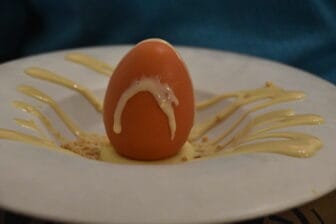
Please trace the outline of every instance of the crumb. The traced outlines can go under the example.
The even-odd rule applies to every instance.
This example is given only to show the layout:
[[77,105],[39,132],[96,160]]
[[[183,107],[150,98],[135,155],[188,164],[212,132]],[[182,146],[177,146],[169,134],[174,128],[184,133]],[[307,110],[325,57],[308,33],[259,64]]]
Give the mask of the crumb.
[[208,142],[209,138],[206,136],[204,136],[204,138],[203,136],[201,141],[204,142]]
[[219,144],[217,145],[216,146],[215,151],[218,152],[221,150],[222,150],[222,146]]
[[95,160],[99,160],[100,154],[100,150],[103,145],[108,144],[108,141],[106,137],[93,134],[91,135],[87,135],[79,138],[74,141],[68,142],[64,144],[61,145],[62,148],[69,150],[77,154],[86,158]]
[[182,162],[184,162],[188,161],[187,157],[185,156],[184,155],[181,159]]
[[269,81],[268,80],[265,84],[266,87],[272,87],[273,85],[273,83]]

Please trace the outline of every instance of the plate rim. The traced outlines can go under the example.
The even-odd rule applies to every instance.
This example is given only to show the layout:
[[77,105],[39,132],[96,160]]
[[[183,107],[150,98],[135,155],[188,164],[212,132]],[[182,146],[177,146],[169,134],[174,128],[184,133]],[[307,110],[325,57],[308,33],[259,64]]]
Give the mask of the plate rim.
[[[228,52],[220,50],[205,48],[200,47],[180,46],[176,45],[178,50],[182,49],[192,49],[198,51],[198,50],[215,51],[221,54],[221,53],[238,56],[236,57],[242,57],[253,58],[262,61],[266,61],[266,62],[287,67],[291,69],[295,69],[302,74],[308,75],[312,77],[316,80],[322,81],[326,84],[330,84],[336,91],[336,85],[320,77],[318,77],[308,72],[298,68],[291,67],[287,65],[278,62],[253,56],[235,53],[233,52]],[[0,68],[7,64],[12,63],[17,63],[28,58],[35,57],[44,57],[51,54],[56,53],[62,53],[79,50],[82,51],[93,49],[100,49],[104,50],[106,47],[111,48],[116,48],[114,47],[123,48],[128,48],[133,45],[111,45],[107,46],[102,46],[94,47],[96,46],[81,48],[67,49],[45,53],[39,54],[10,61],[0,64]],[[244,218],[244,215],[242,218],[244,219],[235,219],[224,221],[224,222],[241,221],[245,220],[261,215],[261,210],[259,214],[254,213],[249,215]],[[306,199],[305,203],[316,199],[317,198],[327,194],[334,190],[336,187],[336,182],[335,186],[329,191],[315,197],[308,201]],[[223,222],[222,220],[214,220],[210,222]],[[22,214],[27,214],[28,216],[32,212],[26,213],[21,210]],[[2,203],[0,199],[0,206],[6,208]],[[280,210],[274,209],[276,210],[272,212],[279,211]],[[195,223],[193,219],[193,221],[189,223]],[[58,219],[55,216],[54,219]],[[60,221],[63,221],[61,218]],[[81,222],[81,220],[77,220]],[[187,223],[189,222],[182,222]],[[199,222],[202,223],[204,222]]]

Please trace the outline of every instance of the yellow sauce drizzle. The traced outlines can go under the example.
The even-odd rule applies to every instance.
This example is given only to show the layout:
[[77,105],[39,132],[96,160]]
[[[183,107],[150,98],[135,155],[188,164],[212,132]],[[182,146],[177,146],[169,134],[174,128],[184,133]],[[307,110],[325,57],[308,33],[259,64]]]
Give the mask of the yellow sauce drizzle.
[[90,90],[85,87],[74,82],[62,76],[41,68],[32,67],[25,70],[25,73],[30,76],[34,78],[37,78],[43,80],[63,86],[76,91],[78,92],[88,100],[94,107],[98,112],[102,112],[102,102],[96,98]]
[[25,143],[39,146],[64,153],[69,154],[76,156],[78,155],[66,149],[65,149],[58,146],[53,142],[47,139],[41,138],[26,134],[11,130],[5,129],[0,128],[0,139],[10,140],[13,141],[17,141]]
[[[219,152],[219,154],[245,153],[258,152],[265,152],[281,154],[294,157],[309,157],[315,154],[316,151],[320,149],[322,145],[321,141],[317,138],[313,136],[306,134],[294,132],[280,132],[276,133],[265,133],[256,135],[245,140],[245,142],[261,139],[272,138],[273,140],[264,142],[251,143],[247,145],[245,144],[240,145],[232,149],[230,153],[230,149]],[[285,138],[285,140],[274,140],[275,138]]]
[[70,53],[65,56],[65,57],[67,60],[83,65],[88,68],[93,70],[106,76],[111,76],[113,72],[113,67],[104,62],[85,54],[81,53]]
[[[282,110],[278,111],[274,111],[264,114],[261,116],[256,117],[250,124],[246,126],[245,131],[245,132],[250,131],[250,129],[254,126],[258,125],[260,123],[265,122],[265,121],[274,119],[280,116],[287,116],[294,115],[294,111],[290,110]],[[243,122],[243,120],[247,118],[247,117],[252,111],[253,110],[249,110],[243,114],[231,127],[226,130],[220,135],[211,142],[214,144],[216,144],[223,140],[226,137],[233,131],[237,128],[239,124]]]
[[261,103],[248,111],[243,117],[245,117],[250,113],[267,107],[278,103],[296,100],[300,99],[304,97],[304,93],[295,91],[286,91],[276,86],[271,83],[267,83],[265,87],[254,90],[244,91],[240,91],[236,93],[226,94],[210,99],[199,104],[197,108],[205,108],[218,102],[229,97],[231,98],[233,97],[237,99],[222,111],[205,121],[201,123],[195,125],[192,129],[189,139],[193,141],[201,137],[202,136],[220,122],[226,119],[234,113],[240,108],[245,105],[261,100],[270,99],[269,101]]
[[[266,113],[258,116],[250,121],[247,125],[224,144],[218,145],[216,141],[198,145],[198,149],[196,149],[200,154],[201,157],[212,155],[216,153],[223,154],[241,153],[252,152],[269,152],[287,155],[295,157],[307,157],[311,156],[322,147],[321,141],[315,137],[307,134],[295,132],[270,132],[270,131],[285,127],[301,125],[317,125],[323,123],[323,118],[317,115],[295,115],[293,111],[289,110],[280,110]],[[257,142],[249,143],[258,140],[264,140],[269,138],[273,139],[270,141]],[[254,131],[252,130],[261,125],[268,125],[265,127]]]
[[20,141],[26,143],[37,145],[49,148],[56,149],[60,148],[53,142],[47,139],[43,138],[36,137],[31,135],[20,133],[19,132],[0,128],[0,138],[3,139],[18,141]]
[[[215,156],[241,153],[262,152],[276,153],[296,157],[309,157],[322,147],[321,141],[317,138],[308,134],[296,132],[274,132],[274,130],[292,126],[305,125],[316,125],[321,124],[325,121],[320,116],[311,114],[302,114],[296,115],[294,111],[289,109],[273,111],[256,116],[243,127],[239,129],[240,125],[254,112],[276,104],[302,99],[304,94],[298,91],[287,91],[278,87],[271,83],[267,83],[264,87],[255,90],[241,91],[216,96],[196,105],[196,110],[203,110],[224,100],[234,98],[231,103],[215,115],[202,122],[195,124],[189,138],[179,154],[166,160],[151,162],[142,162],[130,160],[117,154],[110,144],[106,136],[84,133],[70,120],[53,99],[42,92],[32,87],[24,85],[17,87],[19,91],[42,102],[47,103],[56,113],[68,128],[77,136],[77,140],[60,145],[66,151],[72,151],[79,155],[93,159],[116,163],[173,163]],[[43,69],[37,68],[26,69],[28,75],[76,90],[90,101],[92,105],[99,109],[96,99],[91,95],[90,91],[72,81]],[[83,65],[104,74],[111,74],[113,69],[105,63],[83,54],[74,53],[66,55],[67,59]],[[5,129],[0,129],[0,138],[42,145],[48,147],[59,148],[49,140],[28,135]],[[220,123],[224,122],[242,107],[254,103],[252,107],[248,109],[222,133],[210,140],[204,135],[213,130]],[[52,125],[44,115],[32,106],[21,102],[14,102],[14,105],[38,117],[47,129],[58,139],[62,139],[60,135],[56,137]],[[30,121],[16,120],[20,125],[35,129]]]
[[25,85],[22,85],[17,88],[17,90],[23,93],[28,96],[29,96],[49,105],[56,113],[59,117],[74,135],[79,136],[81,136],[83,132],[65,113],[53,99],[49,96],[33,87]]
[[29,129],[38,133],[41,137],[46,138],[45,134],[43,132],[33,120],[29,120],[17,118],[14,118],[14,121],[20,126],[24,128],[25,128]]
[[[15,107],[33,115],[33,116],[37,117],[48,131],[48,132],[52,134],[56,140],[62,144],[69,141],[69,140],[62,135],[58,130],[56,130],[48,118],[38,109],[32,105],[28,104],[24,102],[19,101],[15,101],[11,104]],[[41,133],[40,129],[36,126],[35,122],[32,124],[28,124],[25,122],[20,121],[21,125],[24,125],[32,127],[37,131],[38,131]]]

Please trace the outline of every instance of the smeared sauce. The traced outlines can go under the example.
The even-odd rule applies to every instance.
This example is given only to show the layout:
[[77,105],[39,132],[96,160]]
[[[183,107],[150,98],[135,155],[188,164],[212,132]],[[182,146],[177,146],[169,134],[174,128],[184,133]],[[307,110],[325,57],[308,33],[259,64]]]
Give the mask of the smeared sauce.
[[142,161],[132,160],[119,155],[112,147],[109,143],[102,145],[100,153],[100,160],[107,162],[122,164],[124,163],[129,164],[170,164],[183,162],[190,161],[194,159],[196,154],[193,145],[192,145],[188,142],[186,142],[179,153],[178,154],[174,156],[164,160],[154,161]]
[[144,92],[145,91],[151,93],[155,99],[158,105],[167,117],[171,133],[171,139],[173,139],[175,135],[176,128],[176,124],[174,110],[173,105],[177,106],[179,102],[171,88],[166,84],[161,83],[160,80],[145,77],[140,80],[135,81],[129,88],[124,91],[119,100],[116,107],[114,114],[114,124],[113,129],[115,133],[119,134],[122,130],[121,119],[122,113],[129,99],[131,98],[140,92]]
[[[48,118],[31,105],[16,101],[12,103],[17,107],[37,117],[46,128],[61,145],[57,146],[55,142],[47,139],[39,133],[42,137],[37,137],[5,129],[0,129],[0,138],[69,151],[87,158],[116,163],[174,163],[215,156],[243,153],[252,153],[261,152],[274,153],[297,157],[309,157],[313,155],[322,147],[322,143],[317,137],[304,133],[289,131],[276,131],[280,129],[303,125],[318,125],[324,122],[322,117],[312,114],[296,114],[293,110],[287,109],[271,111],[253,117],[253,113],[276,104],[298,100],[304,98],[304,93],[297,91],[287,91],[267,81],[265,86],[254,90],[240,91],[219,95],[199,103],[196,107],[197,111],[204,110],[210,107],[217,105],[224,100],[231,100],[227,106],[212,116],[195,124],[187,141],[178,155],[163,161],[147,162],[134,161],[120,156],[111,146],[106,136],[86,133],[79,128],[65,113],[50,96],[30,86],[24,85],[19,86],[18,90],[26,95],[49,105],[56,113],[76,138],[74,141],[68,141],[54,128]],[[129,99],[140,91],[148,91],[155,97],[162,110],[167,116],[173,139],[176,126],[174,122],[174,111],[171,104],[177,105],[178,101],[169,87],[157,81],[150,79],[143,79],[136,82],[125,91],[118,104],[115,113],[114,131],[119,134],[122,130],[120,121],[123,109]],[[41,68],[33,68],[25,69],[27,75],[72,89],[85,97],[97,110],[101,111],[101,102],[86,88],[64,77]],[[100,61],[85,54],[72,53],[67,55],[66,59],[80,64],[102,74],[112,74],[113,68],[104,62]],[[233,117],[236,112],[246,105],[252,105],[249,109],[245,110],[233,123],[211,139],[207,135],[214,131],[215,127]],[[40,129],[32,121],[15,119],[19,125],[33,130],[38,133]],[[160,98],[159,95],[168,96],[169,100]]]

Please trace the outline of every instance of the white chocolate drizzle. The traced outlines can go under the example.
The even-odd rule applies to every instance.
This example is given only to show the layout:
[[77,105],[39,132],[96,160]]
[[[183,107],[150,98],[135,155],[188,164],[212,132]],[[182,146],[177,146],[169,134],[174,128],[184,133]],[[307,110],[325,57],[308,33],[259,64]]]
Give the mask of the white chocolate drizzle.
[[167,116],[168,122],[170,129],[171,135],[171,139],[174,139],[175,135],[176,128],[176,124],[173,103],[176,107],[179,103],[179,102],[172,89],[166,84],[161,83],[158,78],[151,78],[145,77],[136,81],[127,89],[123,92],[117,104],[114,114],[114,118],[113,131],[118,134],[120,134],[122,130],[121,118],[124,109],[129,99],[130,99],[134,96],[140,92],[148,92],[152,94],[156,101],[157,101],[158,105],[165,114]]

